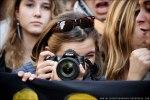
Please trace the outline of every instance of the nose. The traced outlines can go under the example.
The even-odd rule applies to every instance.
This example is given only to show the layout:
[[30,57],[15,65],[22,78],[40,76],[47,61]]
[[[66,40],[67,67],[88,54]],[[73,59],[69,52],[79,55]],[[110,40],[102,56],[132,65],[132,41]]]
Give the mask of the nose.
[[34,10],[34,17],[39,18],[41,18],[41,11],[40,7],[36,7]]
[[144,22],[145,22],[145,15],[143,10],[141,10],[136,18],[136,22],[140,25],[141,24]]

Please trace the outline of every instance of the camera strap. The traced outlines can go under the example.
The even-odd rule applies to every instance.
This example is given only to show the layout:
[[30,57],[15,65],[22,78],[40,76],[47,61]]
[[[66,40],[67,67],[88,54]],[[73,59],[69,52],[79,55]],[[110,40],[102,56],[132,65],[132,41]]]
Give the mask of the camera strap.
[[93,80],[97,80],[96,76],[97,78],[97,74],[99,69],[97,65],[96,64],[92,64],[90,60],[89,59],[85,59],[85,61],[88,66],[86,67],[88,67],[87,70],[88,70],[86,75],[84,76],[88,76],[88,74],[90,74],[90,78]]

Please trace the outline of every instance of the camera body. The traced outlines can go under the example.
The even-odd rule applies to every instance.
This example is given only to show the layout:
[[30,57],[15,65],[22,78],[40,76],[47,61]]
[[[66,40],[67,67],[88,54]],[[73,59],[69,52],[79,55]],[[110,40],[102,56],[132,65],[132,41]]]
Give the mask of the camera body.
[[80,70],[79,65],[82,64],[82,65],[85,69],[85,60],[84,56],[79,56],[74,50],[70,49],[66,50],[62,57],[56,56],[50,57],[45,60],[50,60],[57,61],[58,63],[56,70],[58,77],[63,80],[72,80],[77,78],[79,74]]

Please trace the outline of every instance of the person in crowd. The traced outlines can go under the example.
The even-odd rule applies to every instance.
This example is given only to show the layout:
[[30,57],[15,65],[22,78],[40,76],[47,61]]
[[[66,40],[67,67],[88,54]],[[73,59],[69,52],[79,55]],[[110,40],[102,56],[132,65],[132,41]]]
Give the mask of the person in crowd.
[[108,17],[106,21],[106,26],[104,32],[102,42],[103,40],[103,45],[106,50],[105,55],[105,68],[106,76],[105,74],[106,79],[111,80],[143,80],[148,73],[150,68],[150,10],[149,6],[150,4],[150,0],[114,0],[110,9],[108,13]]
[[8,9],[9,18],[11,27],[10,28],[9,36],[7,38],[6,42],[1,51],[1,57],[0,61],[1,71],[5,71],[5,68],[9,68],[13,70],[19,67],[28,62],[34,63],[33,62],[31,58],[30,58],[33,46],[34,46],[41,34],[43,30],[54,16],[55,16],[62,12],[62,9],[58,0],[11,0],[7,1],[9,5],[7,9]]
[[95,16],[96,18],[97,19],[102,22],[104,22],[106,19],[106,17],[110,4],[111,6],[112,0],[77,0],[74,6],[74,10],[77,11],[81,12],[87,15]]
[[46,29],[44,33],[34,47],[32,53],[33,54],[32,58],[36,59],[37,64],[36,68],[31,65],[27,65],[20,68],[15,71],[21,77],[23,81],[25,81],[29,78],[32,81],[35,77],[44,79],[55,80],[60,80],[60,79],[57,75],[56,70],[58,63],[58,61],[50,60],[46,60],[44,59],[48,56],[53,57],[54,55],[59,57],[63,56],[66,50],[71,49],[75,51],[79,56],[84,56],[87,60],[88,62],[85,61],[85,69],[81,63],[79,66],[80,70],[80,74],[79,75],[76,79],[81,80],[87,75],[88,69],[91,70],[89,69],[95,68],[93,72],[96,76],[102,73],[100,73],[101,69],[101,64],[103,63],[100,63],[101,55],[99,48],[99,44],[100,38],[101,37],[94,28],[94,17],[92,16],[87,16],[83,14],[75,12],[66,12],[53,19],[49,25]]
[[113,0],[77,0],[74,5],[74,11],[80,12],[86,14],[87,16],[91,15],[89,16],[95,16],[95,29],[101,34],[103,33],[105,25],[105,23],[104,23],[106,19],[107,14],[109,7],[111,4]]
[[[130,61],[132,61],[130,64],[130,66],[132,66],[129,70],[130,73],[128,74],[128,78],[126,79],[131,80],[139,80],[143,79],[146,80],[150,80],[150,72],[149,74],[150,66],[150,0],[139,0],[138,6],[136,10],[137,18],[136,16],[136,21],[138,29],[135,30],[139,32],[136,32],[133,39],[135,41],[132,45],[134,45],[134,48],[136,48],[132,53],[130,59]],[[139,42],[136,43],[136,41],[137,41]]]

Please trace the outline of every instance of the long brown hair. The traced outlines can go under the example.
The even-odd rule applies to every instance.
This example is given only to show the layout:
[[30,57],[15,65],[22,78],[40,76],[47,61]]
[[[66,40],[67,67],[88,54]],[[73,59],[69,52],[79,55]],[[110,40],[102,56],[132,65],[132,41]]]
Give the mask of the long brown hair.
[[108,17],[106,21],[106,25],[103,36],[103,46],[104,46],[106,50],[105,54],[106,70],[106,78],[109,79],[115,80],[118,79],[124,79],[124,75],[123,75],[128,68],[126,68],[126,67],[128,63],[128,59],[131,52],[131,42],[132,34],[134,33],[135,15],[135,11],[137,4],[138,0],[114,0],[112,4],[108,13]]
[[[9,4],[7,12],[7,16],[10,20],[11,21],[10,26],[11,26],[10,31],[8,34],[9,34],[6,42],[1,52],[2,54],[5,50],[5,58],[6,66],[11,67],[9,68],[14,69],[22,65],[23,64],[24,54],[23,56],[24,52],[24,47],[22,42],[23,42],[21,38],[20,39],[17,33],[16,26],[17,28],[17,20],[15,14],[16,9],[19,9],[20,3],[23,1],[21,0],[8,0],[7,3]],[[50,5],[51,9],[50,7],[52,14],[51,13],[52,17],[52,18],[57,15],[63,11],[61,7],[62,7],[59,2],[61,1],[55,0],[48,0],[50,1]]]

